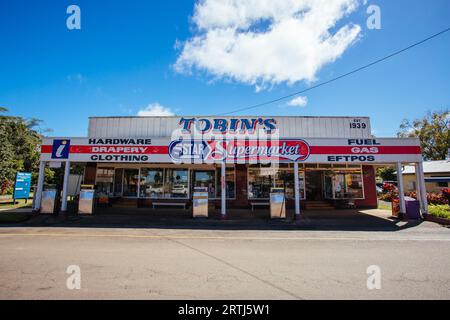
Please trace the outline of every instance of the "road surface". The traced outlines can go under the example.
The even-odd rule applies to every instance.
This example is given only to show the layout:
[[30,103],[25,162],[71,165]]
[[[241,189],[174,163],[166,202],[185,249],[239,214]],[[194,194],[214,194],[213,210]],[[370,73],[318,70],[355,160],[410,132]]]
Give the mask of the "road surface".
[[[372,232],[281,230],[188,230],[164,228],[151,229],[28,227],[0,227],[0,299],[243,299],[450,299],[450,229],[426,222],[415,227],[394,232]],[[81,289],[68,290],[67,279],[73,275],[67,273],[68,266],[79,266]],[[369,266],[379,267],[381,289],[368,290],[367,285]]]

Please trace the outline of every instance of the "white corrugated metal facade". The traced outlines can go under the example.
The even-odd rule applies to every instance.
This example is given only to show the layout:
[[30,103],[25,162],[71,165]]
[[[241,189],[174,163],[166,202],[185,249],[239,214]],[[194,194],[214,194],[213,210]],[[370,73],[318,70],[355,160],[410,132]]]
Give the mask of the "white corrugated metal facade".
[[[264,119],[276,119],[280,137],[287,138],[366,138],[372,137],[370,121],[369,117],[271,117],[265,116]],[[89,119],[89,128],[88,137],[95,137],[110,138],[125,137],[133,138],[138,137],[170,137],[173,131],[180,128],[180,122],[181,116],[173,117],[93,117]],[[238,116],[234,117],[219,117],[222,119],[256,119],[260,117],[244,116]],[[213,117],[208,117],[194,116],[198,119],[216,119]],[[360,128],[354,124],[364,124],[364,128]],[[184,118],[194,118],[185,115]]]

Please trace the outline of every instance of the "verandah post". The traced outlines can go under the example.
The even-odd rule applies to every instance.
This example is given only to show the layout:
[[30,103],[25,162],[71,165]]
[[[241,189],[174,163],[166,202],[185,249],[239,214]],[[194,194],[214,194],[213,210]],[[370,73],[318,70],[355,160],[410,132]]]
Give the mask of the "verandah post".
[[226,163],[224,160],[221,164],[221,213],[222,217],[225,217],[226,215]]
[[295,162],[294,165],[294,177],[295,183],[294,181],[295,197],[295,212],[296,218],[300,218],[300,213],[301,215],[300,208],[300,196],[299,177],[299,167],[298,162]]

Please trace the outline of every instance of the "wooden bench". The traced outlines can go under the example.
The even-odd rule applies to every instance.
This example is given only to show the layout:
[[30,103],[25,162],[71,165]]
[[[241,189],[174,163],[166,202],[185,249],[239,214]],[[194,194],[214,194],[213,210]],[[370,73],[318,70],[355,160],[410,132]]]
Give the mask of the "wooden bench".
[[250,203],[252,207],[252,211],[254,211],[256,205],[257,206],[261,207],[264,206],[268,206],[266,207],[270,206],[270,202],[252,202]]
[[187,203],[175,202],[154,202],[152,203],[153,209],[158,206],[166,206],[179,207],[183,207],[184,210],[186,210]]

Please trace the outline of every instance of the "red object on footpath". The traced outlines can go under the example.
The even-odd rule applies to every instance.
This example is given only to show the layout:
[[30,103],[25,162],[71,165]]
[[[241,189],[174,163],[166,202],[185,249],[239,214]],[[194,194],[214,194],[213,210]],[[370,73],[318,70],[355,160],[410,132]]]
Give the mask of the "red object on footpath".
[[396,218],[402,218],[401,215],[400,210],[401,212],[400,205],[400,200],[398,198],[394,198],[393,200],[392,198],[392,216]]

